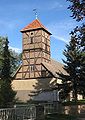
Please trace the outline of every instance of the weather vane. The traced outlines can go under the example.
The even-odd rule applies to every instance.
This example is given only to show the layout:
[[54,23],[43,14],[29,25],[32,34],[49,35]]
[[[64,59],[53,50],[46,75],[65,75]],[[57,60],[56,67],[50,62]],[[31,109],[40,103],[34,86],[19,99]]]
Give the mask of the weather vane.
[[37,9],[33,9],[34,14],[35,12],[36,20],[37,18]]

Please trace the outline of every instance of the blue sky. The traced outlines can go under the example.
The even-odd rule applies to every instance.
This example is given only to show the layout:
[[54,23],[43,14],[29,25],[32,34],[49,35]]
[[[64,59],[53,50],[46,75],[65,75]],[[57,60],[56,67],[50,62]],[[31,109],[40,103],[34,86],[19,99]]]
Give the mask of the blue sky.
[[69,33],[78,23],[70,17],[71,15],[70,11],[68,10],[67,9],[67,8],[70,3],[65,0],[29,0],[1,0],[0,3],[0,35],[3,36],[8,36],[10,44],[9,43],[10,48],[11,48],[17,51],[18,52],[20,52],[22,48],[22,35],[20,32],[20,30],[31,22],[35,19],[35,15],[33,11],[33,9],[37,8],[38,18],[44,26],[46,26],[51,33],[52,33],[51,40],[51,57],[61,62],[63,61],[61,59],[65,57],[63,56],[62,52],[65,47],[65,44],[69,42]]

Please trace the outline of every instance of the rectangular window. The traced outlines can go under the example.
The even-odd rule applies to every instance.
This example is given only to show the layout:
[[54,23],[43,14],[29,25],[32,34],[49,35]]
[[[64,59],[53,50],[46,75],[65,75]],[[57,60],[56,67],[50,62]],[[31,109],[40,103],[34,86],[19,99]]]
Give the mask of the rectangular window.
[[45,44],[45,49],[47,52],[47,44]]
[[32,44],[34,43],[34,37],[30,37],[29,39],[29,43]]
[[33,44],[34,43],[33,38],[32,36],[30,39],[30,43]]
[[47,39],[45,39],[45,43],[46,41],[45,45],[45,49],[47,52]]
[[46,72],[47,71],[43,70],[41,72],[42,77],[46,77]]
[[33,72],[35,70],[35,66],[34,65],[30,65],[30,72]]

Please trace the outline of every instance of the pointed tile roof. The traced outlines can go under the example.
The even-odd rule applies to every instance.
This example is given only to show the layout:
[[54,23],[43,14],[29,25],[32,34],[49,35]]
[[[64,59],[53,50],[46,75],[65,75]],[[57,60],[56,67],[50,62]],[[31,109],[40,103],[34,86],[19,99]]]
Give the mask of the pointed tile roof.
[[44,25],[42,25],[42,23],[37,19],[35,20],[22,29],[21,32],[34,30],[38,29],[42,29],[49,33],[51,36],[51,33],[46,29]]

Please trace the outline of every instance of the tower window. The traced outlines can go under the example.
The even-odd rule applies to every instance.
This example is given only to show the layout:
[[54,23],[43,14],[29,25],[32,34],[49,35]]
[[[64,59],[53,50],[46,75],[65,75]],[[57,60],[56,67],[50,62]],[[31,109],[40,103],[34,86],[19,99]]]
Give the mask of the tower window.
[[30,34],[33,35],[33,33]]
[[47,44],[45,44],[45,49],[47,52]]
[[46,72],[47,71],[43,70],[41,72],[42,77],[46,77]]
[[45,50],[47,51],[47,40],[46,38]]
[[34,65],[30,65],[30,72],[33,72],[35,68]]
[[34,41],[33,37],[30,37],[30,44],[33,44],[34,42]]

